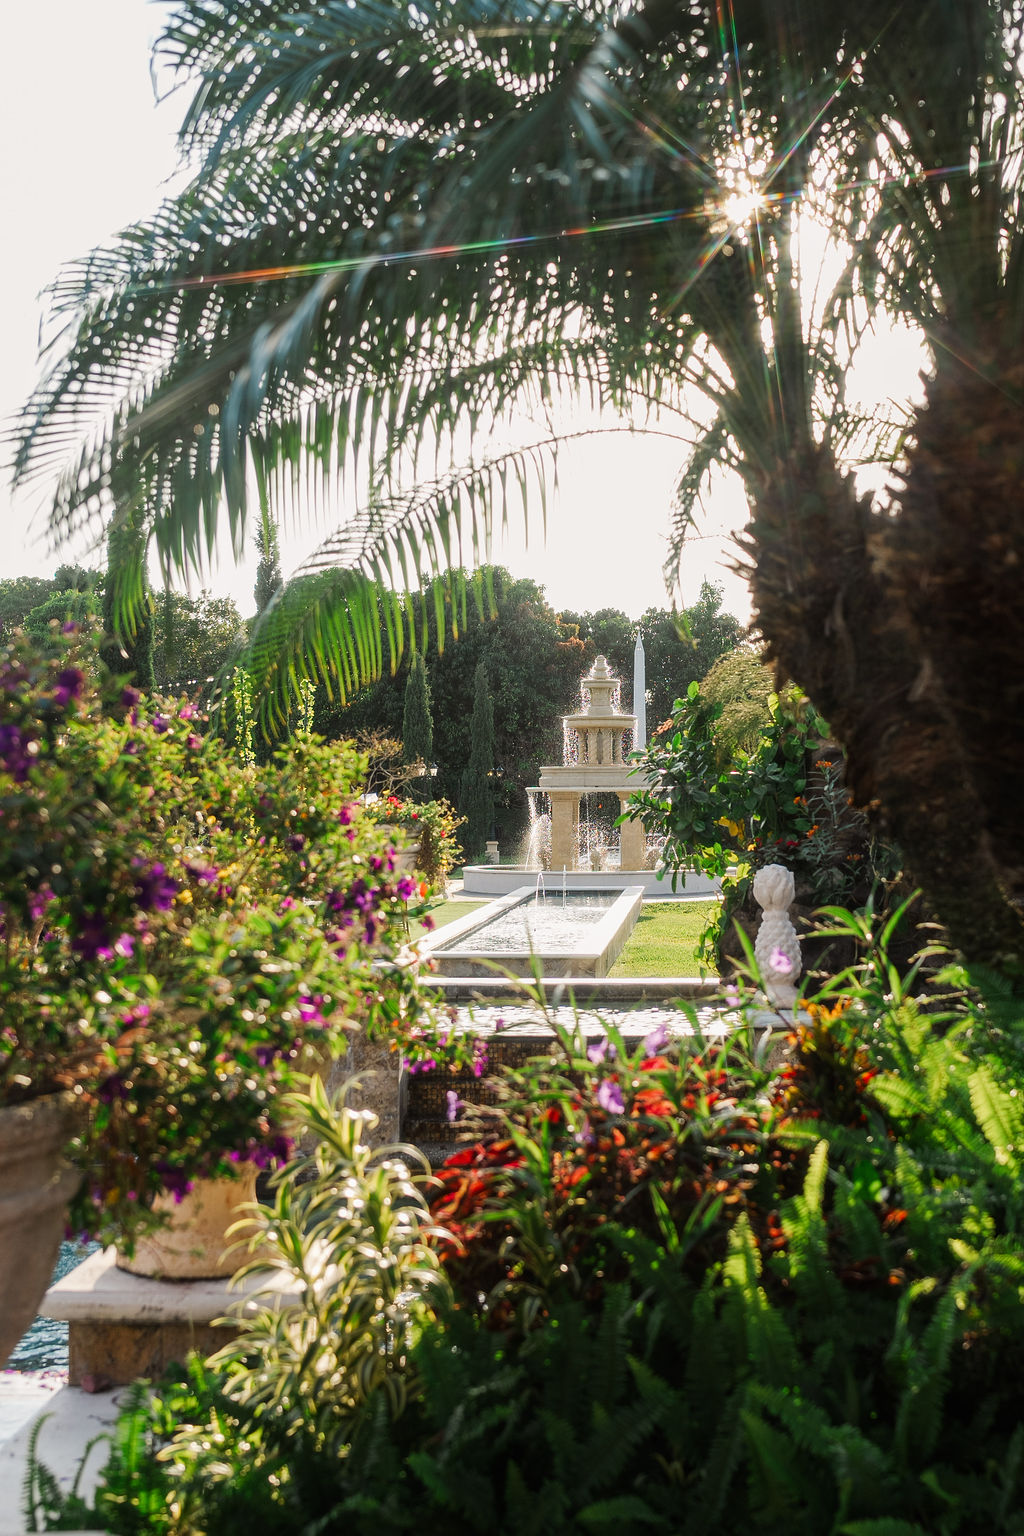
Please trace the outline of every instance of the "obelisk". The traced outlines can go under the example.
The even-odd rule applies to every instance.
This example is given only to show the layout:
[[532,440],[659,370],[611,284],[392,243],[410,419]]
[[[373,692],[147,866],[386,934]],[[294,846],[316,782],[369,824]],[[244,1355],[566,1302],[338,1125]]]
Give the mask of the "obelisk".
[[633,748],[637,752],[646,746],[646,689],[645,656],[641,634],[638,630],[635,644],[634,657],[633,692],[633,712],[636,721]]

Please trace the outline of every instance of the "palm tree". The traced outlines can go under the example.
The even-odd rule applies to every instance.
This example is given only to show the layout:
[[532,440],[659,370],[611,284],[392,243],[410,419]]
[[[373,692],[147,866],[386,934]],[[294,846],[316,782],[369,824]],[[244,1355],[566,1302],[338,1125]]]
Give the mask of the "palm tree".
[[[185,193],[67,274],[52,298],[62,332],[43,383],[21,417],[18,473],[65,465],[52,513],[58,529],[130,507],[170,566],[203,563],[223,517],[241,549],[251,505],[323,503],[338,477],[365,470],[371,498],[266,614],[254,661],[292,682],[316,665],[343,691],[382,665],[378,603],[393,661],[410,637],[399,601],[380,591],[459,564],[534,470],[542,477],[558,433],[542,431],[533,447],[459,466],[443,460],[460,425],[483,437],[510,407],[527,402],[543,416],[560,381],[625,411],[673,413],[693,445],[679,488],[685,523],[711,465],[727,461],[743,474],[752,512],[747,537],[758,623],[779,666],[802,683],[846,745],[857,799],[888,809],[912,870],[968,954],[1021,969],[1016,808],[1006,790],[1016,760],[1000,720],[1017,631],[1008,612],[1015,547],[990,493],[1020,444],[1018,382],[1013,372],[1017,282],[1018,14],[1009,0],[931,6],[862,3],[855,18],[805,0],[640,4],[623,10],[597,0],[454,0],[400,8],[387,0],[269,0],[239,8],[225,0],[179,0],[160,46],[165,61],[196,86],[181,137],[198,170]],[[893,453],[909,422],[861,419],[845,403],[845,370],[877,306],[901,306],[930,325],[940,363],[906,461],[906,486],[883,515],[858,496],[847,466],[866,443]],[[980,594],[993,576],[987,555],[964,564],[960,502],[935,490],[961,484],[946,450],[955,418],[961,464],[991,470],[979,493],[1006,577],[993,603],[1010,641],[986,692],[964,684],[988,650],[963,636],[962,569]],[[834,289],[812,298],[801,264],[801,229],[816,215],[854,252]],[[407,481],[432,443],[441,468],[410,492]],[[915,592],[934,568],[942,597]]]

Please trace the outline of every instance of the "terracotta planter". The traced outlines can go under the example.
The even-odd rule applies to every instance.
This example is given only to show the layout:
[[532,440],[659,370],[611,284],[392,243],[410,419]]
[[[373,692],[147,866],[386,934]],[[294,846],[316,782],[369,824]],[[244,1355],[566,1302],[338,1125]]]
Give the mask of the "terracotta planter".
[[70,1095],[56,1094],[0,1110],[0,1365],[4,1364],[35,1317],[44,1292],[49,1286],[65,1227],[67,1205],[82,1176],[66,1162],[62,1154],[71,1130],[73,1103]]
[[168,1217],[167,1225],[139,1239],[133,1256],[129,1258],[119,1252],[116,1260],[118,1268],[143,1277],[179,1280],[229,1277],[246,1259],[242,1249],[227,1253],[237,1235],[228,1236],[228,1228],[248,1214],[243,1207],[256,1199],[256,1168],[251,1164],[244,1164],[237,1179],[197,1180],[191,1192],[178,1203],[171,1195],[159,1196],[153,1207]]

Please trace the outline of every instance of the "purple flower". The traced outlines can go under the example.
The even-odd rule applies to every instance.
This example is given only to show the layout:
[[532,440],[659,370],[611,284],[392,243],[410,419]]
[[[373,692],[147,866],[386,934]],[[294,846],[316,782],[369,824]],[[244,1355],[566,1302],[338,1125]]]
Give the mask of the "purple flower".
[[174,1196],[176,1203],[180,1203],[193,1187],[193,1182],[183,1169],[173,1167],[164,1159],[157,1159],[154,1166],[160,1177],[163,1187]]
[[0,763],[17,783],[23,783],[27,779],[33,757],[38,749],[36,744],[31,738],[27,738],[19,727],[12,725],[0,725]]
[[297,833],[292,833],[285,839],[288,850],[297,853],[303,851],[306,845],[306,838],[303,834]]
[[28,904],[28,910],[31,921],[36,922],[43,918],[47,905],[55,899],[54,894],[48,886],[44,886],[39,890],[30,894]]
[[415,882],[410,876],[405,875],[396,883],[396,895],[402,900],[407,901],[411,899],[415,893],[416,887]]
[[162,734],[166,732],[171,728],[172,722],[170,718],[158,712],[152,720],[152,729],[158,734]]
[[129,1084],[120,1073],[113,1073],[99,1085],[96,1096],[101,1103],[109,1104],[127,1099],[131,1090]]
[[503,1016],[499,1016],[494,1021],[493,1028],[495,1032],[498,1032],[506,1027],[506,1022]]
[[306,996],[300,997],[298,1007],[300,1018],[304,1026],[317,1025],[322,1027],[327,1024],[321,1009],[326,999],[320,994],[313,996]]
[[735,984],[730,983],[725,986],[724,991],[725,1000],[729,1006],[734,1007],[738,1006],[740,1001],[740,997],[738,989]]
[[458,1094],[453,1090],[446,1091],[446,1119],[450,1124],[456,1120],[458,1114],[460,1103]]
[[186,746],[191,750],[195,750],[202,746],[202,738],[194,733],[190,733],[186,738]]
[[612,1079],[603,1079],[598,1086],[596,1094],[597,1103],[609,1114],[622,1114],[624,1107],[624,1103],[620,1087],[617,1082]]
[[354,813],[352,807],[347,804],[341,807],[338,812],[338,820],[341,825],[346,827],[350,826],[354,818]]
[[669,1041],[670,1034],[666,1023],[661,1022],[645,1036],[643,1043],[644,1052],[648,1055],[654,1055],[661,1051]]
[[120,696],[120,704],[127,709],[132,708],[138,704],[140,699],[140,694],[138,690],[131,686],[127,686],[122,689]]
[[178,883],[166,875],[163,863],[156,862],[147,870],[143,868],[136,880],[136,892],[140,906],[149,910],[169,911],[179,888]]
[[769,967],[777,975],[788,975],[794,968],[789,956],[777,945],[771,952],[769,959]]
[[211,885],[218,879],[219,871],[213,866],[207,866],[195,864],[186,864],[186,871],[201,884]]
[[77,930],[72,940],[72,950],[85,960],[93,960],[100,956],[102,951],[106,951],[109,958],[110,948],[110,935],[105,922],[98,914],[85,914],[78,923]]
[[78,633],[80,627],[75,621],[67,620],[61,626],[61,633],[67,635],[73,635]]
[[488,1051],[486,1043],[482,1038],[475,1038],[473,1044],[473,1054],[472,1069],[474,1077],[480,1078],[488,1065]]
[[[609,1042],[605,1035],[587,1047],[587,1057],[593,1063],[597,1064],[603,1061],[609,1050]],[[614,1060],[615,1054],[615,1048],[611,1045],[609,1060]]]
[[179,711],[179,718],[186,721],[195,718],[197,711],[193,705],[185,703]]
[[240,1152],[231,1154],[232,1161],[249,1161],[257,1168],[264,1170],[287,1161],[291,1153],[293,1144],[289,1137],[281,1133],[276,1133],[262,1140],[251,1140]]
[[62,707],[66,707],[69,702],[80,697],[84,681],[84,673],[78,668],[73,667],[62,670],[58,676],[57,683],[54,693],[54,702]]

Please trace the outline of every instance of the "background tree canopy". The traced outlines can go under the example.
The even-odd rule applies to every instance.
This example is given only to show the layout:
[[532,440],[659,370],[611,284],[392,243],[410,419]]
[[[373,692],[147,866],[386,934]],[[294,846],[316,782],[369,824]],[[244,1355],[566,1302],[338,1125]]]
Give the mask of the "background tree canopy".
[[[247,630],[233,600],[202,592],[196,597],[168,590],[155,597],[153,616],[153,652],[154,686],[162,692],[195,694],[205,689],[232,661],[246,642]],[[0,640],[20,626],[37,639],[43,639],[52,620],[99,627],[102,621],[104,573],[62,565],[51,578],[16,577],[0,581]]]

